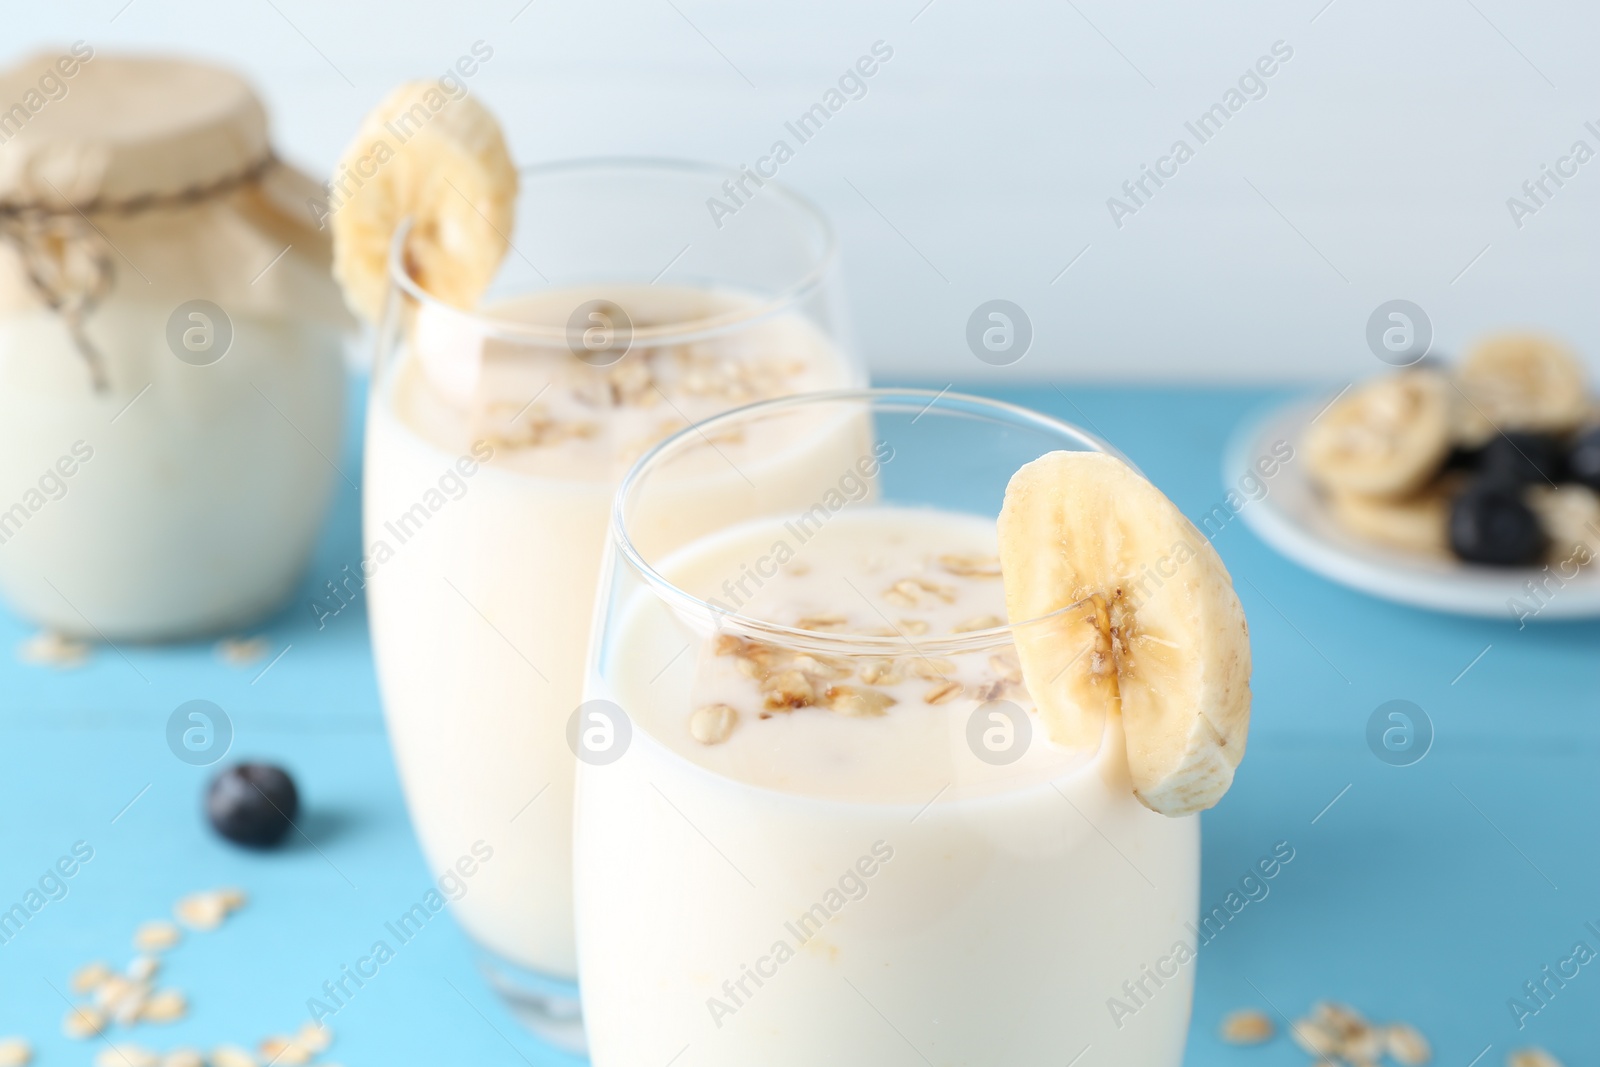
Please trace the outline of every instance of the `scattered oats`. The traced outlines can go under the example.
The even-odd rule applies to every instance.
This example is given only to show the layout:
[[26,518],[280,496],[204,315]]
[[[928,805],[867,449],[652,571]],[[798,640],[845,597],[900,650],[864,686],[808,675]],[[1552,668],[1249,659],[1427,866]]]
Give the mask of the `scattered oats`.
[[209,1058],[212,1067],[258,1067],[258,1063],[255,1057],[249,1052],[236,1046],[220,1046],[213,1049]]
[[0,1067],[25,1067],[31,1062],[33,1053],[31,1045],[24,1039],[14,1037],[0,1038]]
[[197,1050],[190,1048],[179,1048],[168,1052],[160,1060],[159,1067],[205,1067],[205,1061],[203,1055]]
[[997,578],[1001,576],[1000,563],[997,557],[977,555],[964,555],[950,554],[940,556],[938,561],[949,573],[962,577],[974,577]]
[[908,661],[907,666],[912,674],[922,679],[932,681],[945,681],[956,669],[955,663],[948,659],[919,657]]
[[611,391],[613,404],[620,406],[636,402],[652,391],[655,381],[648,363],[644,358],[629,360],[625,358],[606,372]]
[[926,620],[911,618],[904,618],[899,621],[901,631],[905,634],[913,636],[919,636],[927,633],[930,627]]
[[[1373,1025],[1352,1007],[1334,1002],[1324,1001],[1314,1004],[1309,1016],[1296,1022],[1291,1029],[1291,1035],[1301,1048],[1329,1062],[1347,1064],[1351,1067],[1376,1067],[1387,1056],[1403,1067],[1421,1067],[1432,1060],[1432,1051],[1427,1039],[1414,1027],[1405,1023]],[[1541,1063],[1513,1067],[1545,1067]]]
[[807,707],[815,702],[815,689],[805,674],[797,670],[786,670],[773,675],[762,682],[761,689],[766,694],[766,706],[771,709]]
[[1363,1016],[1353,1008],[1336,1002],[1320,1001],[1313,1005],[1312,1018],[1338,1037],[1347,1038],[1365,1031],[1369,1025]]
[[1022,682],[1022,676],[1019,659],[1013,650],[989,656],[989,664],[999,677],[1006,681],[1018,683]]
[[230,913],[243,907],[248,901],[248,896],[243,890],[233,887],[216,890],[216,894],[221,901],[225,909]]
[[87,964],[74,973],[70,980],[70,987],[74,993],[87,994],[92,992],[112,975],[110,968],[103,962],[96,961]]
[[270,640],[264,636],[230,637],[218,641],[215,646],[215,654],[228,665],[240,667],[248,666],[258,662],[266,657],[271,649]]
[[1275,1028],[1270,1018],[1260,1011],[1249,1009],[1233,1012],[1224,1018],[1219,1029],[1219,1034],[1223,1040],[1233,1044],[1259,1044],[1269,1040],[1275,1035]]
[[169,949],[176,945],[181,938],[181,932],[173,923],[162,920],[157,920],[144,923],[135,932],[133,943],[136,948],[142,951],[157,952]]
[[126,969],[125,973],[128,978],[137,982],[146,981],[154,977],[160,967],[160,960],[154,956],[144,954],[134,958]]
[[995,628],[1003,625],[1003,620],[992,614],[985,614],[967,619],[953,628],[952,632],[957,633],[971,632]]
[[1507,1067],[1562,1067],[1560,1061],[1541,1048],[1534,1047],[1516,1050],[1509,1053],[1506,1061]]
[[92,998],[95,1005],[108,1011],[113,1010],[136,990],[136,982],[121,974],[111,973],[95,988]]
[[802,654],[795,657],[791,664],[792,667],[805,673],[827,679],[836,679],[848,677],[853,673],[851,669],[837,661],[829,659],[820,659],[813,655]]
[[106,1045],[94,1058],[94,1067],[157,1067],[161,1058],[155,1053],[141,1046],[130,1044]]
[[868,684],[885,686],[899,684],[904,676],[899,664],[894,659],[869,660],[860,670],[860,678]]
[[922,578],[905,578],[896,582],[882,594],[886,600],[899,607],[915,607],[921,605],[930,595],[948,603],[954,602],[955,594],[953,588]]
[[992,680],[978,688],[975,692],[975,697],[980,703],[992,701],[1001,698],[1006,692],[1010,684],[1002,680]]
[[803,562],[793,562],[787,569],[792,576],[801,577],[808,575],[811,571],[810,565]]
[[898,607],[907,608],[917,607],[918,602],[914,594],[906,592],[899,587],[904,583],[897,583],[897,585],[887,590],[882,594],[885,600]]
[[144,1020],[155,1023],[167,1023],[176,1021],[186,1015],[188,1007],[186,997],[181,991],[174,989],[164,989],[155,993],[143,1004],[140,1016]]
[[128,993],[114,1005],[108,1007],[115,1021],[120,1025],[131,1026],[143,1017],[148,998],[151,991],[148,983],[130,983]]
[[286,1067],[302,1067],[312,1059],[312,1053],[293,1039],[280,1036],[272,1036],[263,1040],[258,1048],[262,1058],[272,1065],[282,1064]]
[[1321,1025],[1309,1019],[1302,1019],[1293,1024],[1290,1029],[1290,1034],[1295,1043],[1305,1051],[1315,1056],[1326,1057],[1337,1052],[1340,1046],[1339,1038]]
[[935,705],[947,703],[959,697],[963,691],[963,687],[961,683],[954,681],[946,681],[929,690],[924,696],[924,701],[929,704]]
[[698,709],[690,717],[689,730],[694,739],[705,745],[718,744],[726,740],[731,734],[738,721],[738,711],[729,705],[719,703],[704,706]]
[[725,633],[719,633],[713,643],[713,652],[717,655],[732,655],[742,652],[746,645],[746,640],[733,634]]
[[1388,1026],[1386,1030],[1386,1043],[1389,1055],[1403,1067],[1420,1067],[1430,1061],[1432,1057],[1431,1046],[1424,1036],[1415,1028],[1406,1023],[1396,1023]]
[[77,1039],[87,1039],[97,1035],[105,1028],[107,1022],[105,1016],[96,1008],[88,1006],[77,1006],[68,1011],[63,1021],[63,1032],[69,1037]]
[[877,690],[867,690],[849,686],[833,686],[828,689],[825,695],[828,707],[834,712],[851,717],[879,717],[887,714],[887,708],[897,703],[897,699]]
[[90,657],[90,648],[87,643],[50,631],[42,631],[17,646],[17,656],[23,662],[31,665],[53,667],[59,669],[69,669],[83,666]]
[[796,623],[796,628],[814,631],[824,631],[837,630],[845,626],[849,620],[843,614],[830,613],[826,614],[802,617]]
[[302,1046],[315,1053],[320,1053],[324,1051],[331,1045],[332,1039],[331,1030],[325,1025],[307,1021],[300,1029],[294,1039]]
[[221,894],[214,892],[202,892],[189,895],[180,900],[174,908],[174,914],[183,924],[193,930],[204,931],[212,930],[221,925],[229,910]]
[[1383,1032],[1377,1029],[1368,1028],[1355,1031],[1345,1038],[1340,1053],[1353,1064],[1364,1065],[1375,1062],[1382,1057],[1385,1049],[1385,1041]]

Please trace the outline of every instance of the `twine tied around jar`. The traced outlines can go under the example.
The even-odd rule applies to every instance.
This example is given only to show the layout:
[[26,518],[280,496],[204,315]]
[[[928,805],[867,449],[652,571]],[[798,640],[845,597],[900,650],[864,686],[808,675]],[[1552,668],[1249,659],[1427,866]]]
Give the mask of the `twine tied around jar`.
[[115,201],[97,196],[84,204],[58,205],[0,203],[0,240],[15,248],[31,288],[49,309],[59,315],[89,369],[94,390],[101,394],[109,388],[104,359],[87,334],[87,319],[110,292],[115,279],[115,263],[108,249],[116,248],[92,220],[92,215],[130,216],[153,210],[180,208],[217,198],[257,182],[280,161],[271,152],[238,173],[169,193],[150,193]]

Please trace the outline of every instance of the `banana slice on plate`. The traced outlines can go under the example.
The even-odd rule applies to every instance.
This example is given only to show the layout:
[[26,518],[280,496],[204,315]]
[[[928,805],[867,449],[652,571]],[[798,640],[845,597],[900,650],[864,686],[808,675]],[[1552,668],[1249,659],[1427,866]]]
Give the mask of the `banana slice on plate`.
[[1331,512],[1342,527],[1359,537],[1405,551],[1448,559],[1454,558],[1449,547],[1449,518],[1452,499],[1461,486],[1461,479],[1446,477],[1407,498],[1392,499],[1337,492],[1331,495]]
[[333,210],[334,272],[353,310],[371,323],[379,316],[387,289],[387,264],[394,233],[405,218],[414,220],[403,253],[412,276],[428,293],[453,306],[471,310],[487,289],[507,251],[519,181],[501,130],[493,115],[469,94],[451,98],[436,81],[419,81],[399,86],[369,114],[341,159],[334,188],[348,191]]
[[1212,807],[1228,789],[1245,750],[1249,722],[1251,657],[1247,624],[1230,577],[1213,547],[1161,492],[1121,460],[1099,453],[1053,452],[1022,467],[1010,480],[999,519],[999,543],[1008,614],[1013,623],[1041,620],[1018,629],[1017,646],[1026,684],[1053,741],[1070,746],[1097,747],[1109,716],[1121,716],[1134,792],[1148,808],[1175,817]]
[[1576,429],[1586,419],[1591,406],[1584,369],[1572,352],[1557,340],[1530,334],[1500,334],[1481,340],[1465,357],[1456,373],[1466,402],[1460,406],[1456,428],[1457,440],[1466,445],[1483,444],[1498,432],[1517,430],[1559,433]]
[[1305,445],[1308,466],[1315,479],[1329,490],[1377,497],[1403,497],[1420,489],[1438,473],[1451,450],[1452,388],[1445,376],[1429,368],[1382,376],[1355,387],[1315,419],[1306,432]]
[[1551,563],[1584,566],[1600,555],[1600,496],[1587,486],[1568,484],[1559,486],[1530,486],[1527,493],[1527,501],[1550,540],[1549,559]]

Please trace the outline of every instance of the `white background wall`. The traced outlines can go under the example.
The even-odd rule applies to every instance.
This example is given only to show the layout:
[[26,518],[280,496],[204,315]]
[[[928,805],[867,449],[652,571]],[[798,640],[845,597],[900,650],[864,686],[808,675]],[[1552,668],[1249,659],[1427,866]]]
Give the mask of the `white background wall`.
[[[1383,300],[1404,296],[1428,310],[1446,352],[1495,324],[1535,324],[1570,338],[1592,361],[1600,352],[1594,289],[1600,159],[1590,163],[1518,230],[1505,201],[1581,138],[1600,151],[1584,120],[1600,120],[1600,16],[1590,4],[1501,0],[1239,0],[1229,3],[927,0],[388,0],[7,0],[0,59],[81,37],[99,48],[171,49],[219,58],[245,69],[269,100],[284,154],[322,174],[364,113],[395,81],[440,72],[480,38],[496,50],[472,86],[503,118],[521,162],[600,154],[659,154],[751,162],[876,39],[896,50],[861,101],[850,103],[784,170],[784,178],[821,203],[840,229],[859,342],[877,371],[940,377],[1234,379],[1326,379],[1378,368],[1363,339],[1367,316]],[[1105,200],[1186,132],[1182,126],[1216,100],[1278,39],[1293,47],[1293,59],[1136,215],[1114,226]],[[1018,302],[1034,321],[1034,347],[1017,366],[993,371],[971,356],[963,339],[969,312],[992,296]]]

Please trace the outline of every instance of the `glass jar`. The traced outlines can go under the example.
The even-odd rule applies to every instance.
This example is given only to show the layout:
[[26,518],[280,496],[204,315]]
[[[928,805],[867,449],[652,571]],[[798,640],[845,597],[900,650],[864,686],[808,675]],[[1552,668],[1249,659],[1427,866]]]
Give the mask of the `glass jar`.
[[[730,176],[712,166],[645,160],[604,160],[539,166],[523,171],[511,251],[481,308],[462,312],[426,294],[406,272],[399,233],[369,406],[364,486],[365,582],[386,721],[414,826],[433,869],[471,860],[477,873],[452,910],[481,947],[488,975],[528,1025],[558,1044],[580,1048],[571,877],[572,794],[575,758],[568,731],[581,696],[583,668],[612,494],[626,468],[655,442],[692,422],[760,397],[860,384],[861,370],[843,342],[833,236],[824,219],[803,199],[770,181],[731,218],[715,219],[704,206]],[[707,517],[687,505],[659,516],[658,536],[671,541],[695,535]],[[729,437],[716,442],[718,467],[731,472],[758,442]]]
[[[1016,644],[1051,633],[1075,608],[1006,624],[995,524],[1011,474],[1048,451],[1110,450],[1086,432],[1012,405],[946,392],[866,389],[766,401],[713,419],[662,444],[634,468],[618,491],[586,690],[582,734],[595,748],[579,767],[574,847],[581,978],[595,1067],[667,1062],[686,1047],[703,1067],[930,1062],[1062,1065],[1092,1045],[1100,1062],[1175,1067],[1182,1061],[1193,991],[1200,862],[1198,817],[1168,818],[1141,805],[1130,780],[1119,715],[1109,716],[1097,749],[1065,747],[1050,739],[1021,673]],[[661,545],[657,518],[716,467],[709,442],[734,431],[780,444],[740,465],[757,491],[723,495],[694,542]],[[860,445],[830,453],[815,446],[828,437]],[[828,427],[871,427],[864,436],[817,432]]]
[[103,57],[82,44],[30,58],[0,77],[0,118],[0,394],[0,590],[18,612],[55,631],[116,641],[173,639],[240,628],[283,603],[309,559],[337,474],[344,394],[341,335],[350,323],[330,274],[331,248],[305,205],[319,187],[272,155],[264,110],[246,83],[223,69],[164,59]]

